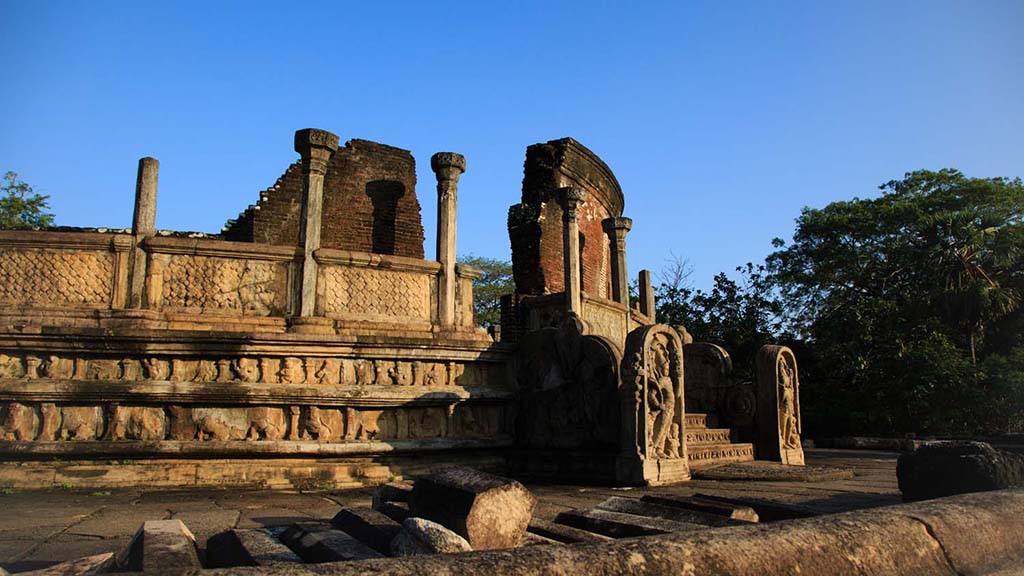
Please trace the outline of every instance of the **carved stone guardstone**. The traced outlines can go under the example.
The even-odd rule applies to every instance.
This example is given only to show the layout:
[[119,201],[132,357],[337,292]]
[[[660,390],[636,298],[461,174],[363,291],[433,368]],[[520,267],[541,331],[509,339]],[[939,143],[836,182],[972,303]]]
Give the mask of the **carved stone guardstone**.
[[804,455],[800,439],[801,424],[799,396],[799,380],[796,359],[789,347],[774,345],[765,345],[759,350],[757,358],[757,377],[758,381],[757,402],[758,441],[757,446],[757,459],[778,461],[792,465],[804,465]]
[[690,476],[685,443],[685,409],[683,383],[683,351],[682,342],[677,332],[669,326],[655,324],[637,328],[627,336],[621,371],[620,404],[622,412],[621,451],[616,463],[616,479],[623,484],[664,484],[688,480]]

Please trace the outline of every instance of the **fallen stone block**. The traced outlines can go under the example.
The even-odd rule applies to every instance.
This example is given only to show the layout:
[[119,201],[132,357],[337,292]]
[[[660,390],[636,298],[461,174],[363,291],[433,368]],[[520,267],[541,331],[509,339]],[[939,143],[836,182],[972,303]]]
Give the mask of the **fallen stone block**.
[[561,542],[566,543],[593,542],[603,542],[611,540],[610,537],[585,530],[562,524],[558,524],[535,518],[530,521],[528,528],[528,532]]
[[536,504],[536,498],[519,482],[464,467],[451,467],[419,479],[415,483],[408,503],[412,516],[428,519],[441,524],[465,538],[475,550],[514,548],[520,545]]
[[633,537],[705,529],[707,526],[617,512],[597,509],[588,509],[563,512],[556,517],[555,522],[566,525],[615,538]]
[[694,494],[695,498],[701,500],[719,502],[726,504],[750,507],[755,511],[762,522],[772,522],[776,521],[803,518],[808,518],[821,515],[822,511],[798,504],[770,501],[757,498],[739,497],[733,498],[702,494]]
[[303,563],[302,559],[270,532],[264,529],[234,529],[214,535],[207,540],[206,557],[208,567],[215,568],[241,566],[270,566]]
[[[113,553],[109,552],[64,562],[42,569],[25,572],[19,572],[17,576],[90,576],[111,571],[115,566],[115,558]],[[0,569],[0,575],[10,574],[5,570]]]
[[749,506],[704,499],[692,496],[644,495],[641,500],[655,504],[691,510],[708,514],[713,514],[734,520],[749,522],[759,522],[759,517],[756,511]]
[[130,571],[165,574],[181,574],[202,569],[199,559],[194,536],[179,519],[148,521],[144,522],[127,547],[118,557],[117,564],[119,568]]
[[614,496],[608,498],[597,505],[597,509],[663,519],[686,523],[715,527],[743,524],[743,522],[735,521],[725,517],[681,508],[675,508],[639,500]]
[[400,502],[407,503],[412,492],[413,486],[407,483],[386,483],[377,487],[374,493],[372,501],[372,508],[377,511],[382,504],[389,502]]
[[280,534],[280,540],[304,560],[311,563],[315,563],[383,558],[383,555],[344,532],[322,524],[303,523],[293,525]]
[[564,544],[559,541],[549,538],[527,531],[523,536],[521,547],[541,545],[556,545],[560,546]]
[[446,554],[472,551],[472,545],[458,534],[435,522],[420,518],[408,518],[402,524],[401,530],[391,543],[390,549],[393,556],[399,556],[439,554]]
[[331,521],[332,525],[356,538],[382,554],[389,554],[391,541],[396,537],[401,530],[401,524],[382,513],[370,508],[361,507],[343,509],[337,513]]
[[978,442],[941,441],[925,443],[917,451],[900,455],[897,465],[897,478],[904,501],[916,501],[965,493],[995,490],[1024,485],[1024,456],[995,449],[989,444]]
[[389,518],[399,524],[412,515],[407,504],[398,502],[385,502],[375,509]]

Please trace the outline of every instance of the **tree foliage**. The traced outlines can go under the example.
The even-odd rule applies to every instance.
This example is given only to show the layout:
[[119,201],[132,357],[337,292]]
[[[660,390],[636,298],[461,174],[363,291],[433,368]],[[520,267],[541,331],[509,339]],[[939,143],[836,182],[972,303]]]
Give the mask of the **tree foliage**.
[[1024,425],[1024,228],[1024,186],[1019,179],[969,178],[955,170],[913,172],[882,185],[879,197],[835,202],[821,209],[803,209],[791,245],[776,241],[776,250],[763,264],[739,267],[739,282],[719,274],[710,293],[659,287],[661,313],[667,321],[684,323],[697,339],[721,343],[732,352],[737,365],[762,342],[772,339],[800,347],[803,413],[811,434],[896,434],[907,433],[964,434],[1021,430]]
[[458,259],[459,263],[474,267],[482,272],[482,276],[473,281],[474,293],[474,309],[477,324],[486,327],[500,324],[500,299],[502,295],[511,294],[515,291],[513,279],[511,262],[471,255],[464,255]]
[[0,185],[0,228],[5,230],[39,228],[53,225],[55,219],[52,214],[45,212],[49,207],[48,202],[49,196],[35,193],[30,185],[18,179],[17,173],[9,171],[4,174],[3,181]]

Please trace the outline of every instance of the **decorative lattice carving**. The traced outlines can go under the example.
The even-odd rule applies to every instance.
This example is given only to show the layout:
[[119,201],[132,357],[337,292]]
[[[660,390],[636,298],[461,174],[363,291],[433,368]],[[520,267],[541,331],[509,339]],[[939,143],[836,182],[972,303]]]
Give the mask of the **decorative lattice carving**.
[[266,316],[283,312],[286,307],[286,296],[285,292],[287,271],[284,263],[252,260],[229,259],[200,256],[185,256],[175,255],[165,269],[163,279],[163,301],[165,306],[188,308],[213,309],[237,312],[246,315]]
[[5,249],[0,254],[0,301],[9,303],[82,304],[106,305],[110,300],[113,271],[113,254],[101,252],[39,249]]
[[324,294],[323,307],[324,314],[352,314],[430,320],[429,276],[422,274],[337,266],[322,267],[321,279]]

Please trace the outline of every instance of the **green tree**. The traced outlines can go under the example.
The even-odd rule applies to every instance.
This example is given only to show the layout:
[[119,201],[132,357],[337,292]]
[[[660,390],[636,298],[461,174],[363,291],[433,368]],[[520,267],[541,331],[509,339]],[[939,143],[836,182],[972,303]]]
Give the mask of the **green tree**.
[[785,299],[791,324],[812,342],[817,363],[816,378],[802,395],[808,425],[822,433],[972,433],[1020,428],[1024,413],[1020,387],[1024,341],[1021,337],[1020,297],[1024,282],[1024,187],[1019,179],[969,178],[955,170],[913,172],[882,185],[880,197],[832,203],[821,209],[803,209],[792,245],[782,246],[767,259],[767,271]]
[[0,229],[26,229],[52,226],[54,222],[54,216],[44,211],[49,208],[48,202],[49,196],[35,193],[30,185],[18,179],[18,175],[14,171],[9,171],[4,174],[3,181],[0,185]]
[[512,272],[511,262],[465,254],[458,259],[459,263],[470,266],[483,272],[481,277],[473,281],[474,293],[474,309],[477,324],[486,327],[494,326],[500,324],[500,300],[501,296],[514,293],[515,289]]

